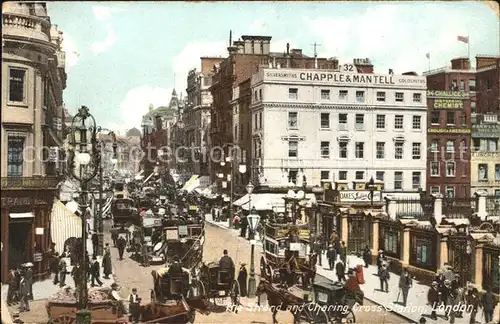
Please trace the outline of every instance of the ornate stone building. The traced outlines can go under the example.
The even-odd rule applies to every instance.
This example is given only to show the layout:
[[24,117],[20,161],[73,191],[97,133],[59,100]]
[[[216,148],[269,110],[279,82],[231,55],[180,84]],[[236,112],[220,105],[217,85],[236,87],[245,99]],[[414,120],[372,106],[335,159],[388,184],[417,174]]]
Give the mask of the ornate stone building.
[[66,87],[65,54],[61,49],[62,33],[52,24],[47,12],[45,3],[10,2],[3,4],[2,49],[2,97],[1,126],[1,239],[3,246],[1,257],[1,280],[6,283],[8,270],[26,262],[34,263],[35,280],[48,274],[49,262],[46,253],[50,247],[50,215],[58,181],[58,175],[62,174],[59,152],[63,135],[63,91]]

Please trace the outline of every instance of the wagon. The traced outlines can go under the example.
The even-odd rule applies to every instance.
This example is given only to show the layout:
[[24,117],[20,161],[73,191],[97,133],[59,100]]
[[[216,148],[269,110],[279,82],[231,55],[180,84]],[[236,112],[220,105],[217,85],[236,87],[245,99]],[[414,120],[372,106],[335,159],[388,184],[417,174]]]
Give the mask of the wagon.
[[151,300],[162,302],[169,300],[179,299],[181,295],[187,298],[194,297],[196,292],[191,285],[190,280],[190,275],[188,271],[184,271],[181,275],[172,276],[168,273],[168,269],[167,267],[151,271],[151,274],[153,278],[153,283],[154,289],[151,290]]
[[327,280],[326,281],[316,282],[312,285],[311,296],[312,306],[305,309],[301,314],[301,319],[311,323],[354,323],[356,322],[355,316],[352,309],[356,303],[363,304],[363,292],[355,293],[350,292],[340,283]]
[[[294,243],[290,236],[290,225],[266,224],[265,235],[263,239],[264,252],[260,260],[260,266],[261,276],[270,282],[275,282],[283,279],[283,276],[289,274],[292,269],[295,275],[294,282],[295,284],[303,275],[302,271],[308,267],[309,239],[309,230],[304,226],[295,228],[298,230],[298,237]],[[290,261],[296,260],[295,264]]]
[[[91,312],[91,324],[105,324],[109,323],[118,324],[125,324],[129,322],[127,317],[125,316],[123,307],[117,301],[107,298],[110,292],[110,288],[91,288],[89,291],[89,299],[88,308]],[[49,323],[56,324],[71,324],[76,323],[76,314],[80,309],[79,304],[73,294],[73,290],[67,290],[66,292],[62,291],[49,298],[46,304],[46,309],[49,319]],[[98,296],[98,298],[93,298],[90,296]]]
[[211,299],[221,299],[230,298],[233,305],[238,305],[240,300],[240,287],[238,282],[235,278],[235,268],[227,269],[221,269],[218,263],[212,262],[208,264],[203,263],[200,270],[199,277],[194,283],[197,287],[199,294],[202,298]]
[[203,255],[204,233],[203,224],[187,224],[181,221],[172,220],[167,224],[170,225],[164,228],[165,233],[166,251],[166,263],[170,263],[177,258],[179,259],[183,267],[190,269],[198,266],[202,261]]

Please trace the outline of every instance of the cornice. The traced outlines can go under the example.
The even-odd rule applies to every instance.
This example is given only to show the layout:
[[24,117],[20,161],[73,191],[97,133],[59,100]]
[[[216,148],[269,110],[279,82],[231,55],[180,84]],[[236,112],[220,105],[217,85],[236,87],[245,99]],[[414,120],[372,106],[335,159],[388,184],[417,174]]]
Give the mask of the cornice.
[[304,109],[325,110],[330,110],[334,109],[339,110],[371,111],[395,110],[400,109],[404,109],[403,113],[404,112],[419,111],[427,111],[427,106],[420,107],[416,107],[408,106],[404,107],[400,106],[381,106],[365,105],[343,104],[308,103],[281,102],[261,102],[249,105],[251,110],[262,108],[277,108],[281,109],[283,108],[296,109],[300,108]]

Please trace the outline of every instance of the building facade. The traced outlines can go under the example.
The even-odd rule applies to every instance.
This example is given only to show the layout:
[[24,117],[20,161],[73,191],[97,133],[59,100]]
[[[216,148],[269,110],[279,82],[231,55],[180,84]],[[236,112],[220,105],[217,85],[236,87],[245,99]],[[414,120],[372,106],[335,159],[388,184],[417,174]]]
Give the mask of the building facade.
[[417,191],[425,187],[427,110],[426,105],[426,81],[424,77],[405,75],[359,73],[356,64],[345,64],[341,71],[269,68],[263,69],[252,77],[252,102],[250,108],[252,112],[252,168],[252,181],[270,186],[281,186],[291,181],[300,186],[304,180],[310,185],[319,185],[323,182],[335,182],[341,185],[341,190],[352,189],[362,189],[371,178],[378,182],[384,191]]
[[428,123],[427,140],[429,144],[428,151],[428,157],[427,192],[431,194],[441,193],[448,198],[469,198],[471,193],[470,176],[470,151],[469,147],[471,131],[471,107],[474,108],[476,100],[475,84],[475,70],[471,68],[469,58],[458,58],[451,61],[451,66],[426,72],[428,91]]
[[23,3],[9,2],[2,5],[3,31],[2,60],[1,163],[1,239],[3,247],[1,255],[1,281],[6,282],[9,269],[18,267],[21,263],[30,262],[34,264],[35,279],[39,279],[49,274],[49,260],[47,254],[52,239],[50,235],[50,215],[60,175],[64,172],[58,150],[62,146],[64,116],[63,107],[63,91],[66,86],[65,55],[61,48],[62,34],[51,22],[47,12],[45,3]]

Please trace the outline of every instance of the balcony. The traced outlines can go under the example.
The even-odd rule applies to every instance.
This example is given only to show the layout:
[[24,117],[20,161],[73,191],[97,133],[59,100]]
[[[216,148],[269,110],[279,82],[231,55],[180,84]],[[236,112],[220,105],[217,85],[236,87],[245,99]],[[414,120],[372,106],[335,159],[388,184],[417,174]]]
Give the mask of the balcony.
[[3,29],[2,34],[6,36],[22,37],[28,40],[33,38],[40,41],[44,41],[55,47],[50,41],[50,31],[51,25],[49,21],[43,18],[32,15],[9,12],[2,12],[3,24]]
[[29,190],[33,189],[44,190],[54,190],[58,187],[59,179],[56,177],[2,177],[1,180],[1,186],[0,186],[2,190]]

